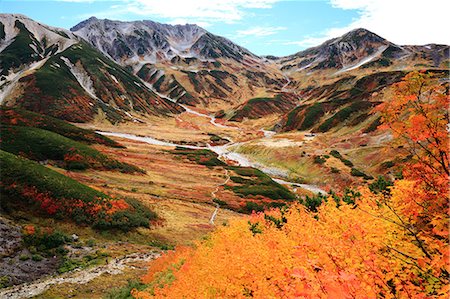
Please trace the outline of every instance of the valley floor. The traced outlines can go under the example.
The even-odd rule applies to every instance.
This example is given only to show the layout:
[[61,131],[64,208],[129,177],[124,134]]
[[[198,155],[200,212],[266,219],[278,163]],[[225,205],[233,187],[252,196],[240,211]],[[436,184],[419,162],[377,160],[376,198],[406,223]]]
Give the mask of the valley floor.
[[[46,298],[102,298],[114,288],[126,286],[128,280],[135,280],[153,265],[148,261],[159,256],[160,252],[178,245],[187,245],[203,238],[218,225],[225,225],[232,219],[243,215],[219,206],[214,199],[238,205],[242,198],[223,186],[229,182],[230,175],[225,167],[207,167],[173,153],[174,146],[157,145],[113,136],[113,139],[124,145],[126,149],[95,145],[96,149],[117,160],[135,165],[145,170],[146,174],[128,174],[110,171],[86,170],[82,172],[70,171],[54,167],[53,169],[96,189],[117,197],[131,197],[137,199],[157,213],[160,219],[153,223],[149,229],[141,228],[128,233],[98,232],[89,228],[74,227],[68,223],[58,223],[50,219],[22,218],[23,224],[32,223],[44,226],[52,226],[70,235],[75,234],[85,243],[95,239],[92,249],[107,252],[109,256],[95,265],[79,271],[66,273],[58,277],[44,278],[36,282],[1,291],[0,297],[11,298],[27,297]],[[300,183],[314,184],[314,188],[330,188],[334,179],[348,182],[359,180],[349,174],[350,168],[334,157],[330,157],[328,143],[337,141],[325,136],[310,136],[305,132],[277,134],[262,130],[270,120],[246,121],[236,124],[215,124],[204,114],[184,113],[175,118],[165,119],[150,117],[146,124],[128,124],[116,126],[99,122],[81,126],[101,131],[125,133],[151,137],[174,143],[207,148],[212,136],[217,136],[230,142],[233,153],[242,155],[269,170],[274,169],[273,178],[285,179],[299,184],[288,188],[299,196],[312,193],[300,187]],[[329,156],[323,164],[314,163],[314,156]],[[361,151],[360,147],[346,150],[346,152]],[[340,174],[331,172],[332,167],[338,169]],[[365,163],[356,160],[351,156],[359,166]],[[335,146],[341,150],[346,148]]]

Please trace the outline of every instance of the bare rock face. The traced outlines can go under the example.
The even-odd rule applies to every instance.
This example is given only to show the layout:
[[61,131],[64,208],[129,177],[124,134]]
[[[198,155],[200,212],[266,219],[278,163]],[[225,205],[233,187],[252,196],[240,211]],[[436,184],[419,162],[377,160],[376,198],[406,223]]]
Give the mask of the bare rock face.
[[356,29],[340,37],[332,39],[320,45],[280,59],[284,69],[288,70],[292,68],[295,70],[317,70],[330,68],[341,69],[358,63],[371,56],[383,51],[389,46],[393,44],[379,36],[365,29]]
[[[355,75],[361,77],[374,73],[423,69],[448,69],[449,46],[443,45],[405,46],[397,45],[365,29],[356,29],[322,44],[286,57],[260,57],[224,37],[215,35],[196,25],[168,25],[147,20],[130,22],[124,22],[92,17],[67,30],[46,26],[21,15],[11,14],[0,14],[0,103],[7,106],[15,106],[75,122],[89,122],[97,117],[115,123],[126,121],[143,122],[146,115],[172,115],[184,111],[179,104],[198,106],[214,112],[221,110],[237,112],[234,120],[260,117],[271,114],[285,114],[297,106],[296,100],[249,101],[262,96],[271,98],[281,93],[290,93],[293,98],[305,93],[307,98],[311,88],[321,88],[338,80]],[[237,111],[245,105],[245,111]],[[312,102],[319,99],[308,97]]]
[[237,105],[256,94],[258,88],[277,89],[279,84],[283,84],[283,76],[276,66],[268,66],[267,59],[259,57],[242,47],[223,37],[215,35],[196,25],[191,24],[181,25],[169,25],[146,20],[142,21],[124,22],[105,19],[90,18],[73,27],[71,31],[120,65],[128,69],[139,77],[158,93],[163,94],[177,102],[190,105],[203,105],[208,106],[210,102],[222,102],[229,105]]
[[[0,268],[0,284],[2,287],[14,285],[35,280],[47,274],[53,273],[60,263],[60,259],[55,257],[42,257],[42,259],[36,260],[31,259],[31,254],[27,249],[23,247],[23,238],[20,227],[16,225],[4,218],[0,217],[0,264],[2,265]],[[28,259],[24,259],[25,255]]]
[[[49,57],[58,51],[62,51],[77,42],[78,38],[72,33],[65,29],[47,26],[39,23],[23,15],[17,14],[0,14],[0,76],[6,76],[11,72],[16,72],[21,69],[23,65],[29,64]],[[0,88],[3,82],[2,78],[0,78]]]
[[163,24],[147,20],[130,22],[113,21],[106,19],[99,20],[93,16],[70,29],[79,36],[116,61],[128,64],[141,60],[150,63],[160,62],[183,58],[196,58],[202,60],[212,60],[226,57],[237,60],[242,60],[244,55],[252,57],[258,57],[247,50],[222,37],[213,35],[195,24],[177,25]]
[[365,29],[360,28],[351,31],[339,37],[327,41],[316,47],[310,48],[292,55],[276,59],[272,58],[279,64],[284,71],[293,72],[306,72],[310,73],[316,71],[333,69],[340,72],[344,72],[359,68],[379,68],[388,67],[397,63],[401,64],[395,68],[399,69],[405,67],[405,62],[413,62],[417,60],[421,60],[425,67],[439,67],[441,62],[449,58],[449,47],[445,45],[405,46],[397,45]]
[[21,248],[22,239],[22,235],[20,231],[20,227],[12,225],[5,218],[0,218],[0,258],[7,256],[9,256],[13,254]]

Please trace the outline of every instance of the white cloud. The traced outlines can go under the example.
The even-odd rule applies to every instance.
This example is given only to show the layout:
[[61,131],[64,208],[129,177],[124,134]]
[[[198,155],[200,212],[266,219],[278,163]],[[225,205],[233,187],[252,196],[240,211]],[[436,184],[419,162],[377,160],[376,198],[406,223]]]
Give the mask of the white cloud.
[[315,46],[327,40],[341,35],[355,28],[364,28],[369,30],[392,42],[403,45],[412,44],[418,45],[432,43],[437,43],[450,44],[448,13],[450,6],[448,0],[429,0],[425,1],[417,0],[330,0],[330,3],[333,7],[346,10],[358,10],[360,15],[347,26],[341,27],[330,28],[315,36],[309,36],[299,41],[288,42],[284,44],[294,44],[303,47]]
[[256,26],[258,27],[254,27],[243,30],[239,30],[237,31],[237,35],[241,37],[248,36],[257,36],[257,37],[273,35],[279,32],[280,31],[288,29],[285,27],[272,27],[270,26],[266,27]]
[[[108,12],[117,15],[131,13],[146,17],[156,17],[170,19],[172,24],[178,20],[188,21],[190,23],[196,23],[205,22],[209,23],[216,22],[234,23],[242,19],[246,14],[246,9],[268,9],[272,7],[274,3],[282,0],[229,0],[225,1],[221,0],[130,0],[121,0],[116,3],[113,8],[114,12]],[[74,0],[77,1],[93,1],[91,0]]]

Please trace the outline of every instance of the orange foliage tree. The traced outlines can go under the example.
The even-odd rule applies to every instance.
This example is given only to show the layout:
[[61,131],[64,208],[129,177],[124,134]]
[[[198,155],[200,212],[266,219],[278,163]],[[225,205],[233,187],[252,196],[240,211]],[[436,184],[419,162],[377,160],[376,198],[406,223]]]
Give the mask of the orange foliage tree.
[[423,269],[427,268],[422,275],[430,280],[448,283],[449,265],[449,192],[449,127],[450,120],[448,108],[450,103],[449,88],[448,84],[441,84],[429,74],[422,72],[411,72],[402,81],[395,85],[393,99],[380,106],[383,118],[383,127],[390,130],[398,142],[403,143],[411,158],[404,168],[403,174],[405,179],[398,182],[392,193],[392,197],[383,202],[395,215],[395,221],[407,231],[409,235],[413,236],[415,243],[426,256],[418,261]]
[[413,160],[405,167],[404,179],[396,181],[392,187],[384,192],[372,191],[366,187],[358,188],[361,195],[355,203],[337,206],[331,198],[313,213],[299,204],[295,204],[284,210],[275,210],[234,221],[228,226],[218,228],[208,239],[198,243],[196,247],[168,254],[142,280],[150,287],[144,291],[132,290],[134,298],[378,298],[449,298],[449,275],[448,198],[447,190],[448,174],[448,133],[446,129],[448,122],[448,92],[433,81],[426,73],[410,73],[402,82],[395,86],[395,98],[381,107],[386,127],[390,128],[396,137],[405,140]]

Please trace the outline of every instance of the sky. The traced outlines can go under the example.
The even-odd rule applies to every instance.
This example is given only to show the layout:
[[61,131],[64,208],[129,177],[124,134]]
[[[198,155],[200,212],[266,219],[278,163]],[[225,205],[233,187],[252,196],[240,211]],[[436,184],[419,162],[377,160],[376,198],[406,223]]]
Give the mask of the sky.
[[130,21],[147,19],[163,23],[178,24],[195,23],[215,34],[223,36],[259,55],[270,55],[281,56],[293,54],[309,47],[316,46],[331,38],[337,37],[353,29],[365,28],[399,45],[412,44],[421,45],[431,43],[450,44],[450,22],[448,16],[450,1],[446,0],[271,0],[101,0],[0,0],[0,13],[20,13],[47,25],[69,29],[80,22],[92,16],[117,20]]

